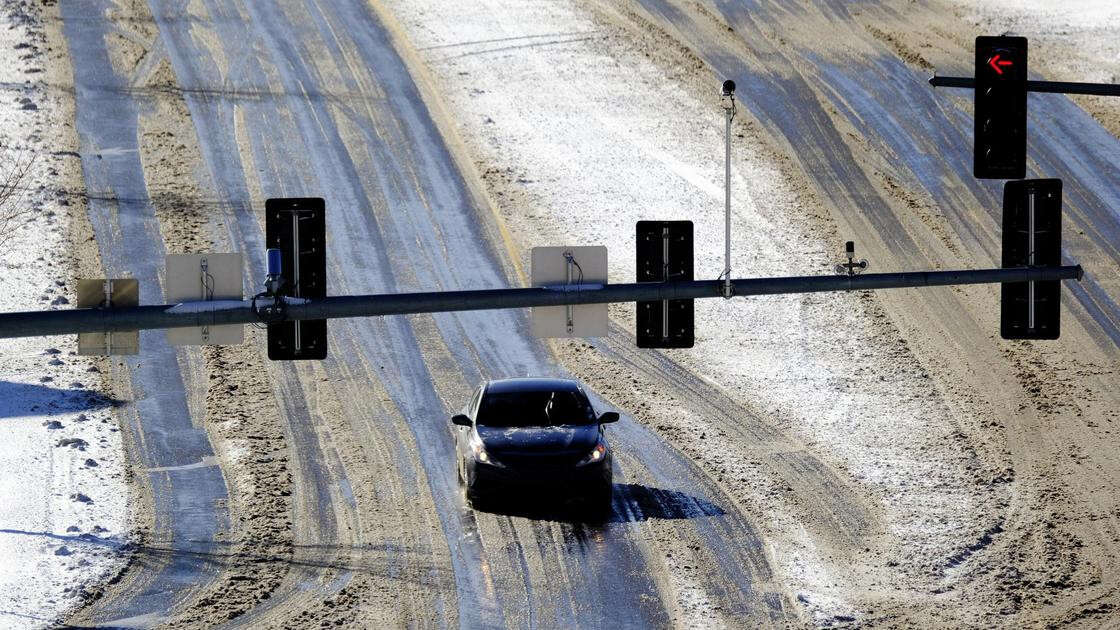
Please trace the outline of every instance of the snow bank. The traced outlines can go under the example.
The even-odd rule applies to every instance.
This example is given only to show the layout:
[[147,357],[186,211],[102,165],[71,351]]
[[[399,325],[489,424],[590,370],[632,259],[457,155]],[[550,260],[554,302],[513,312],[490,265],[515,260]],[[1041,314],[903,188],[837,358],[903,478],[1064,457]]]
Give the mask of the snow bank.
[[[109,410],[115,402],[99,390],[101,378],[93,361],[76,356],[76,337],[3,339],[0,364],[0,628],[54,627],[67,610],[80,602],[88,589],[119,569],[121,559],[115,550],[125,542],[128,492],[123,478],[121,437]],[[0,31],[0,82],[25,88],[6,88],[0,101],[0,141],[6,156],[37,154],[34,177],[22,202],[35,208],[28,221],[0,251],[0,267],[4,275],[0,300],[0,311],[71,308],[73,278],[62,254],[68,247],[64,236],[65,198],[54,193],[62,187],[57,177],[60,160],[75,159],[50,153],[67,148],[55,145],[50,133],[61,125],[58,94],[45,91],[41,82],[46,46],[37,17],[7,3]]]
[[1113,27],[1120,26],[1120,4],[1114,0],[1016,0],[989,0],[981,1],[973,0],[957,3],[964,5],[970,5],[990,15],[1017,15],[1031,18],[1030,24],[1037,27],[1091,29],[1109,26]]

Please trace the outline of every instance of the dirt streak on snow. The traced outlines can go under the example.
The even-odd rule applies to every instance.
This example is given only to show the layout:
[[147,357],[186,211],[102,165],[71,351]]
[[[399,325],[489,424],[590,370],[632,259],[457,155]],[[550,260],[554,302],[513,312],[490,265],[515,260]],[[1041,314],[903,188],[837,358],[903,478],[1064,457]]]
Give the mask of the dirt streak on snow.
[[[118,550],[129,541],[127,491],[123,468],[121,436],[110,411],[115,402],[103,391],[97,360],[76,356],[76,337],[4,339],[0,369],[0,628],[52,627],[120,567],[124,558]],[[0,34],[0,80],[6,87],[0,94],[0,143],[4,160],[19,156],[36,155],[32,181],[22,182],[27,191],[20,202],[35,210],[0,254],[4,277],[0,306],[1,311],[73,308],[73,249],[67,241],[67,218],[71,201],[59,171],[77,173],[78,166],[63,161],[75,160],[61,130],[68,114],[59,92],[45,89],[46,43],[38,8],[10,1],[3,3]]]

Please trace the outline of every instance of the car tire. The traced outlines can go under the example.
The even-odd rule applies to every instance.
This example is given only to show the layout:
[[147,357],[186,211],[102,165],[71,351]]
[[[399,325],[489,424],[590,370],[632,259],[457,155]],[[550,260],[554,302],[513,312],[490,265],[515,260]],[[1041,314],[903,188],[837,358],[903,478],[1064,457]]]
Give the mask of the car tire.
[[465,494],[466,499],[469,506],[477,510],[481,510],[485,502],[477,490],[476,485],[464,482]]
[[597,520],[605,520],[613,513],[613,484],[608,483],[602,486],[596,486],[587,493],[584,504],[585,512],[589,518]]

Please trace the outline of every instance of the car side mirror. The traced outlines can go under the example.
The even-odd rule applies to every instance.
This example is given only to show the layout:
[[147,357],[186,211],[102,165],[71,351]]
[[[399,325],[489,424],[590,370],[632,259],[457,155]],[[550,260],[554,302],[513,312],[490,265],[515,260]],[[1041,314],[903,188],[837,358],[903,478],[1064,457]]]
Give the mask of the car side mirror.
[[599,416],[598,421],[600,424],[613,423],[618,421],[620,417],[617,412],[604,412]]
[[456,414],[451,419],[451,423],[455,425],[469,427],[473,424],[471,420],[468,416],[461,414]]

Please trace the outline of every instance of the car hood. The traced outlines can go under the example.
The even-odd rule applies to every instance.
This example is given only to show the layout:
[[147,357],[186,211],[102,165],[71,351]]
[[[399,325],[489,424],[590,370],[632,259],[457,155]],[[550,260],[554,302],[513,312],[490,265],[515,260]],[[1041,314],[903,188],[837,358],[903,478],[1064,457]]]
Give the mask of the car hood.
[[497,456],[504,454],[531,454],[538,453],[565,454],[586,453],[594,447],[599,438],[599,426],[595,424],[580,426],[571,426],[508,428],[478,426],[477,431],[486,450]]

